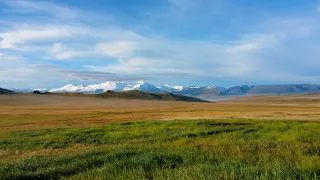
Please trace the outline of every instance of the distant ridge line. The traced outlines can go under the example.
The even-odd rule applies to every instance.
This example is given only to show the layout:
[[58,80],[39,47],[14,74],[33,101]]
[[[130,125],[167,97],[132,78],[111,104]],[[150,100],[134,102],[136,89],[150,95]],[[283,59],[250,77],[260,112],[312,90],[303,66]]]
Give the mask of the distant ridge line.
[[70,96],[91,97],[95,97],[99,98],[108,99],[114,98],[115,99],[131,99],[152,100],[156,100],[171,101],[175,101],[196,102],[208,102],[210,101],[203,100],[195,97],[191,97],[169,93],[152,93],[144,92],[137,90],[132,90],[128,91],[118,92],[110,91],[110,90],[103,93],[95,94],[87,94],[76,92],[55,93],[49,92],[44,92],[42,93],[38,91],[34,91],[33,94],[42,95],[51,95]]

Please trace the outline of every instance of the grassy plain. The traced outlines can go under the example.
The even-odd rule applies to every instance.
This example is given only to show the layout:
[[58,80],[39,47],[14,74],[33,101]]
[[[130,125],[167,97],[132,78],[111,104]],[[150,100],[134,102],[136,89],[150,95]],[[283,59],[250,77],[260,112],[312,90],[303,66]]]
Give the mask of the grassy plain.
[[111,122],[137,120],[163,120],[186,119],[208,119],[231,118],[266,119],[309,120],[316,121],[320,121],[320,94],[306,95],[273,96],[263,97],[245,97],[236,99],[232,101],[215,103],[199,103],[181,102],[136,100],[124,99],[106,99],[83,97],[72,97],[41,95],[0,95],[0,117],[1,123],[0,125],[1,133],[5,133],[9,131],[54,128],[82,127],[106,125]]
[[192,103],[176,102],[110,99],[106,100],[102,99],[81,97],[66,97],[39,95],[6,95],[0,96],[0,164],[0,179],[157,179],[320,179],[320,94],[312,95],[298,95],[240,98],[229,102],[209,103]]

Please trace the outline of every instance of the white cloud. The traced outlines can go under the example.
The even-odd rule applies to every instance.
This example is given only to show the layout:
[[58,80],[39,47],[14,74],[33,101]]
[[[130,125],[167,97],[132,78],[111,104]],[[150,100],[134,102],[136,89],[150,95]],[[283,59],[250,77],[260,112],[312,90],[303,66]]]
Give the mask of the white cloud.
[[20,0],[13,0],[15,1],[10,0],[6,0],[3,2],[6,2],[12,8],[14,12],[27,13],[36,14],[40,13],[44,13],[52,15],[58,18],[65,19],[74,19],[79,16],[80,12],[77,10],[62,6],[49,2],[40,1]]
[[119,42],[107,43],[102,43],[97,45],[97,48],[104,53],[112,57],[123,58],[121,57],[126,57],[132,55],[132,54],[137,48],[135,43],[126,41],[117,41]]
[[69,48],[61,43],[56,43],[58,42],[54,43],[50,49],[50,56],[46,58],[49,58],[47,59],[53,58],[59,60],[65,60],[72,59],[78,57],[89,56],[90,54],[89,52],[85,51],[71,50],[73,49]]
[[67,28],[60,27],[60,28],[54,27],[56,28],[52,28],[46,27],[48,28],[30,29],[25,29],[8,32],[2,33],[0,33],[0,38],[1,36],[2,40],[0,43],[0,48],[15,49],[15,45],[18,44],[22,44],[30,42],[40,42],[57,39],[61,39],[62,38],[70,35],[70,34]]
[[6,55],[0,61],[0,82],[1,87],[10,88],[38,88],[40,87],[53,88],[56,83],[62,82],[67,83],[65,82],[84,81],[135,81],[143,79],[148,79],[148,77],[144,77],[130,74],[130,75],[110,73],[111,72],[98,72],[88,68],[88,70],[77,70],[65,68],[61,68],[53,65],[30,63],[18,56],[10,55]]
[[78,51],[66,51],[64,52],[63,52],[59,54],[58,53],[55,57],[57,58],[55,59],[62,60],[69,59],[81,56],[83,55],[83,53]]
[[132,58],[134,59],[129,59],[126,63],[127,65],[132,66],[146,66],[148,64],[148,60],[144,58]]
[[25,63],[24,63],[23,59],[24,58],[18,55],[8,54],[3,54],[3,52],[0,56],[0,68],[5,69],[10,68],[12,68],[16,67],[16,64],[27,64]]
[[260,49],[260,47],[258,43],[245,43],[247,44],[242,44],[231,47],[226,49],[227,52],[230,53],[243,53],[250,52]]
[[[143,77],[147,79],[153,79],[151,80],[159,79],[166,80],[164,79],[184,78],[188,78],[193,77],[191,78],[208,77],[216,77],[213,75],[206,75],[198,71],[194,70],[177,69],[171,68],[156,68],[137,66],[132,66],[124,64],[118,65],[120,64],[114,64],[116,65],[104,66],[100,66],[84,65],[84,68],[85,67],[92,71],[99,72],[107,72],[118,73],[120,72],[125,75]],[[142,79],[144,78],[139,78]]]
[[[73,26],[63,25],[46,26],[42,27],[31,25],[19,27],[15,30],[0,33],[0,48],[16,50],[25,53],[41,53],[41,57],[46,57],[43,59],[55,59],[59,60],[70,59],[77,57],[89,57],[93,58],[105,55],[118,58],[130,56],[136,48],[137,44],[131,40],[138,40],[142,38],[134,33],[113,27],[102,29],[96,29],[88,27],[84,25]],[[121,37],[121,39],[126,39],[126,41],[120,40],[116,37]],[[105,43],[99,43],[99,41],[103,41]]]

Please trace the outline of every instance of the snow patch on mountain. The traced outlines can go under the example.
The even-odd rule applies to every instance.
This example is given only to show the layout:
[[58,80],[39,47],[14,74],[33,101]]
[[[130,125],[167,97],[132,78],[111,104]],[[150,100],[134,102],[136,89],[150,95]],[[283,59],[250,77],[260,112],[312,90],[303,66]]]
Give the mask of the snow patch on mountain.
[[72,84],[68,84],[60,88],[57,88],[49,90],[49,92],[81,92],[81,90],[85,87],[82,85],[76,85]]
[[172,93],[185,95],[188,94],[200,94],[204,92],[208,92],[207,90],[211,91],[215,90],[219,92],[223,92],[227,89],[222,87],[208,86],[192,86],[188,87],[180,86],[173,86],[166,84],[158,86],[155,86],[151,84],[147,83],[143,81],[139,81],[131,84],[129,83],[117,82],[110,81],[98,84],[93,84],[85,86],[83,85],[68,84],[60,88],[57,88],[49,90],[49,92],[70,92],[93,93],[102,93],[108,91],[114,91],[119,92],[124,91],[137,90],[145,92],[151,92],[157,93],[168,92]]
[[146,92],[164,92],[152,85],[144,82],[140,81],[135,84],[134,85],[121,82],[106,82],[99,84],[94,84],[86,86],[80,85],[68,84],[60,88],[57,88],[49,90],[49,92],[74,92],[93,93],[102,93],[110,90],[111,91],[121,91],[138,90]]
[[169,86],[168,84],[164,84],[166,85],[157,86],[157,88],[163,91],[168,92],[175,92],[183,90],[185,88],[182,86]]
[[82,92],[91,92],[100,93],[105,92],[109,90],[114,91],[123,91],[126,85],[127,84],[125,84],[121,82],[105,82],[105,83],[89,85],[83,88]]
[[93,93],[101,93],[109,90],[114,91],[123,91],[126,86],[127,85],[121,82],[104,82],[106,83],[87,85],[89,86],[80,85],[68,84],[60,88],[52,89],[48,91],[51,92],[76,92]]
[[134,85],[129,85],[123,89],[126,91],[133,90],[138,90],[146,92],[161,92],[161,90],[153,85],[146,83],[143,81],[138,81],[140,82],[136,82],[138,83]]

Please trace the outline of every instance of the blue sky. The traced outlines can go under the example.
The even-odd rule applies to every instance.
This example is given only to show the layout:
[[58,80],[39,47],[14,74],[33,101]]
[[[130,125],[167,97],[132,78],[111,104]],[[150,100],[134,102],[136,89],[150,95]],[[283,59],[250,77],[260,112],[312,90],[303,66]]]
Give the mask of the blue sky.
[[228,86],[247,84],[257,84],[320,83],[320,1],[314,0],[292,0],[288,1],[270,0],[137,0],[67,0],[0,0],[0,87],[9,88],[49,88],[61,86],[67,83],[84,84],[97,83],[107,81],[123,81],[133,82],[142,80],[155,84],[188,85],[205,85]]

